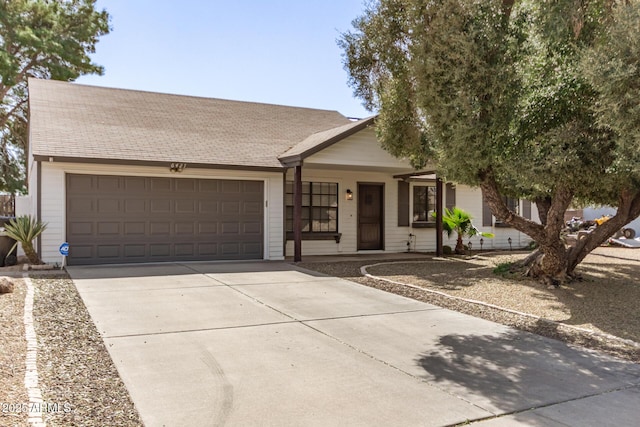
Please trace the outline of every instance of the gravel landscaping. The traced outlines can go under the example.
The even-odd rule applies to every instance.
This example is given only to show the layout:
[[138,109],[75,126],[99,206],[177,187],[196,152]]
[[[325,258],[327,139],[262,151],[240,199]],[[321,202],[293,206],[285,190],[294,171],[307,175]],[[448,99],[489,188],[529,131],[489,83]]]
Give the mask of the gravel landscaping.
[[[33,314],[38,343],[37,363],[40,388],[44,403],[43,420],[49,426],[142,426],[139,416],[98,332],[95,327],[72,281],[65,275],[42,276],[31,277],[35,290]],[[0,426],[27,426],[28,399],[25,388],[25,359],[26,349],[24,319],[25,286],[22,280],[15,280],[16,286],[14,293],[0,295],[0,320],[2,324],[0,367],[2,386],[0,390],[0,403],[6,404],[6,410],[0,414]]]
[[25,360],[27,347],[25,339],[24,314],[24,307],[26,287],[23,281],[19,279],[14,279],[15,288],[13,293],[0,294],[0,397],[0,426],[20,426],[27,425],[27,411],[22,411],[24,403],[28,402],[25,384]]
[[58,403],[64,410],[45,414],[45,422],[49,425],[82,426],[138,426],[142,425],[137,412],[97,330],[94,325],[72,281],[66,277],[33,278],[37,290],[34,310],[39,346],[38,369],[43,397],[46,402]]

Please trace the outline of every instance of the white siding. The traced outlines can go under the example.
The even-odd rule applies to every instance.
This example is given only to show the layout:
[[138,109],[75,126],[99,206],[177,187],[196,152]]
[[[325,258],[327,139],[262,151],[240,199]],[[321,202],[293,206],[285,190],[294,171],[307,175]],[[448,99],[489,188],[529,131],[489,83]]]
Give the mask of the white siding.
[[406,160],[398,159],[392,156],[382,148],[377,140],[373,129],[368,128],[344,139],[325,149],[305,159],[305,165],[325,165],[375,168],[379,170],[382,168],[387,168],[399,171],[411,172],[411,168]]
[[[151,176],[185,178],[238,179],[264,180],[265,184],[265,240],[264,255],[265,259],[276,260],[283,260],[283,194],[282,173],[257,172],[195,169],[187,169],[179,174],[171,174],[167,168],[161,167],[146,167],[44,162],[42,166],[41,193],[42,191],[41,206],[42,220],[48,224],[47,230],[42,234],[42,259],[46,262],[60,262],[61,258],[58,251],[59,245],[66,240],[66,214],[65,173],[75,173],[135,176]],[[32,194],[34,206],[36,196]],[[34,184],[30,189],[36,188]]]
[[[330,240],[315,241],[307,240],[302,242],[302,255],[352,254],[357,253],[357,217],[358,195],[358,183],[379,183],[384,184],[384,247],[386,252],[402,252],[407,250],[407,243],[411,227],[397,227],[397,180],[390,174],[370,172],[333,171],[325,170],[316,170],[303,167],[302,181],[338,183],[338,232],[342,234],[340,243]],[[288,257],[293,255],[293,241],[288,241],[286,251]],[[349,188],[354,194],[353,200],[347,201],[345,192]],[[424,251],[431,244],[425,237],[422,241]],[[290,170],[287,176],[287,180],[293,180],[293,174]],[[424,230],[418,230],[422,236]],[[433,234],[434,230],[428,230]],[[362,251],[370,253],[372,251]]]
[[[398,253],[407,251],[411,233],[413,236],[411,249],[420,252],[434,252],[436,248],[436,228],[397,227],[397,180],[390,174],[370,172],[333,171],[313,169],[303,166],[303,181],[322,182],[338,182],[338,232],[342,233],[341,240],[338,244],[333,240],[302,240],[302,255],[357,254],[357,213],[358,183],[374,182],[384,184],[384,220],[385,224],[384,237],[384,251]],[[456,185],[456,206],[468,211],[474,219],[474,224],[483,231],[495,233],[496,237],[492,239],[484,238],[483,249],[509,249],[508,239],[511,236],[513,249],[525,247],[532,239],[512,228],[490,227],[482,227],[482,196],[480,190],[461,185]],[[287,241],[286,256],[293,256],[294,246],[292,241]],[[449,239],[444,235],[444,244],[454,247],[456,242],[456,235]],[[480,249],[480,236],[470,239],[474,249]],[[346,189],[351,189],[355,195],[353,201],[347,201],[345,195]],[[537,209],[532,204],[532,218],[537,218]],[[291,170],[287,175],[287,180],[294,180]],[[371,251],[362,251],[362,253],[371,253]],[[470,240],[466,239],[465,244]]]
[[[456,206],[470,213],[473,219],[474,225],[483,232],[495,233],[494,239],[484,238],[483,249],[509,249],[508,239],[512,238],[512,245],[513,249],[518,249],[526,247],[531,241],[530,237],[512,228],[508,227],[483,226],[482,221],[483,216],[482,205],[482,195],[479,188],[473,188],[462,185],[456,185]],[[473,249],[480,249],[480,235],[470,239]],[[536,205],[532,203],[531,208],[531,216],[533,221],[538,221],[538,213]],[[447,243],[447,239],[445,236],[445,244],[449,244],[455,246],[455,239],[453,235],[450,243]],[[522,201],[520,201],[520,208],[522,211]],[[465,239],[465,244],[470,240]]]

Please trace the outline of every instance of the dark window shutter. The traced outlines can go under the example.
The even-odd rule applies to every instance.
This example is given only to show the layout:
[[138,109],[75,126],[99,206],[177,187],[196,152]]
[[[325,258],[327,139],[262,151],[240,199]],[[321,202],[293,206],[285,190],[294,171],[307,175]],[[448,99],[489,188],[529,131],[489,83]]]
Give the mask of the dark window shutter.
[[492,213],[488,205],[485,200],[484,196],[482,197],[483,209],[483,226],[492,226],[493,222]]
[[400,227],[407,227],[409,226],[410,190],[410,186],[408,182],[402,181],[398,181],[398,197],[397,201],[398,205],[398,214],[397,225]]
[[446,201],[445,207],[450,210],[454,207],[456,206],[456,191],[455,186],[451,183],[446,183],[445,197]]
[[530,220],[531,218],[531,202],[528,200],[523,200],[522,209],[522,213],[523,217]]

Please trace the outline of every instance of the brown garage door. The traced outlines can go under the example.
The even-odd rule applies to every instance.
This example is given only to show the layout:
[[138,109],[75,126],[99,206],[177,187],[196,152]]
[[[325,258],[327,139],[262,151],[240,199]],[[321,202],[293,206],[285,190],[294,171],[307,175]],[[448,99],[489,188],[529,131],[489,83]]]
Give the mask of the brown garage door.
[[67,200],[67,238],[70,245],[69,265],[165,261],[261,259],[263,255],[263,181],[218,180],[86,175],[66,174]]

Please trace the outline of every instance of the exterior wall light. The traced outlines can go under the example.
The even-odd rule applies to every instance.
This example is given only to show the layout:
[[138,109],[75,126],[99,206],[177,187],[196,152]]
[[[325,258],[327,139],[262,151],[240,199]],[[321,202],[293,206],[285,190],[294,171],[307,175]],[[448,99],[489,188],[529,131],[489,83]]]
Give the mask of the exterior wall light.
[[347,189],[346,192],[346,200],[353,200],[353,192],[349,189]]
[[183,171],[186,168],[187,164],[185,163],[171,163],[169,169],[172,173],[179,173]]

